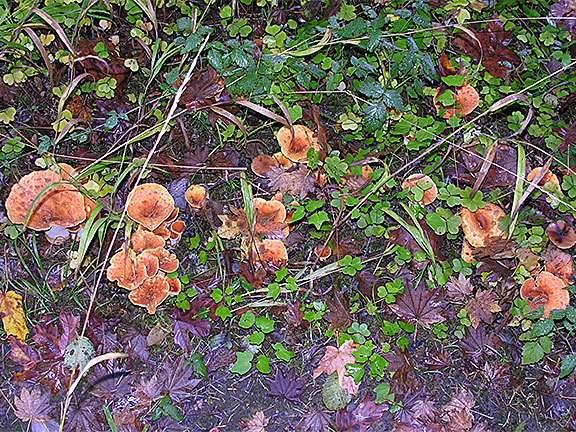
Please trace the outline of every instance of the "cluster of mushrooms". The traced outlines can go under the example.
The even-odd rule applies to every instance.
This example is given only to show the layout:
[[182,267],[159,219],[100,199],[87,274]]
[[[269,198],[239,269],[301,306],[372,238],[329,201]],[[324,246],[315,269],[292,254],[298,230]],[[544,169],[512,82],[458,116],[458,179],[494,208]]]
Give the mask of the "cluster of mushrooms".
[[[551,311],[556,309],[565,310],[570,301],[570,293],[565,288],[575,281],[572,256],[560,251],[543,253],[541,257],[524,251],[525,259],[524,264],[533,276],[525,280],[520,291],[521,297],[527,300],[532,310],[542,305],[544,309],[542,317],[549,317]],[[460,211],[464,236],[461,254],[462,259],[468,263],[472,263],[476,254],[484,252],[490,248],[498,249],[498,244],[506,243],[506,233],[499,228],[499,221],[506,216],[504,210],[492,203],[486,203],[485,207],[474,212],[463,207]],[[576,244],[576,231],[562,220],[549,225],[546,230],[546,235],[555,246],[560,249],[568,249]],[[424,174],[416,174],[406,179],[402,187],[412,189],[420,181],[431,185],[424,193],[419,203],[424,206],[431,203],[437,198],[437,189],[432,179]],[[544,186],[549,182],[553,188],[559,188],[559,180],[555,174],[548,172],[540,180],[539,185]],[[536,168],[528,174],[527,181],[533,181],[542,168]],[[545,269],[541,272],[540,259],[544,261]]]
[[168,278],[166,274],[175,272],[179,266],[179,261],[176,256],[165,248],[167,242],[173,245],[178,241],[185,227],[184,221],[177,220],[179,210],[174,205],[174,200],[166,188],[158,184],[148,183],[137,186],[129,195],[127,200],[126,213],[130,219],[138,223],[138,227],[131,236],[130,244],[111,258],[107,273],[108,280],[115,282],[121,287],[130,290],[128,298],[135,305],[145,307],[150,314],[154,314],[157,306],[161,304],[169,295],[175,295],[180,292],[181,286],[178,278]]
[[25,224],[26,227],[36,231],[44,231],[48,240],[52,243],[59,243],[67,239],[71,234],[80,232],[88,218],[96,207],[97,203],[81,191],[72,181],[77,173],[69,164],[58,164],[50,169],[32,172],[22,177],[19,182],[13,185],[5,204],[8,218],[13,224]]

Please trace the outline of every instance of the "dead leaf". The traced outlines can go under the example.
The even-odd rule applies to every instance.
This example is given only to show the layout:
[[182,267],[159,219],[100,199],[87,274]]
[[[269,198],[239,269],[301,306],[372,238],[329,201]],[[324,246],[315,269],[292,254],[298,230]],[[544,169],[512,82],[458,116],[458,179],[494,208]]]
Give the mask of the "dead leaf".
[[466,432],[470,430],[474,423],[474,416],[472,412],[475,405],[475,400],[471,393],[464,389],[460,389],[459,393],[452,397],[451,401],[443,407],[443,412],[442,419],[448,423],[449,430],[453,432]]
[[291,369],[284,375],[279,367],[276,371],[274,379],[268,379],[267,384],[271,387],[268,393],[270,396],[282,398],[294,402],[298,400],[304,391],[304,386],[305,382],[303,378],[298,378],[294,369]]
[[177,308],[174,309],[174,319],[172,323],[172,329],[174,333],[174,342],[188,353],[191,349],[189,335],[200,338],[205,338],[210,332],[211,326],[209,320],[195,317],[201,308],[206,307],[213,302],[212,299],[207,296],[201,296],[201,298],[195,299],[190,305],[190,309],[185,312]]
[[[516,180],[517,158],[517,149],[504,143],[499,143],[496,148],[494,155],[493,162],[485,175],[481,190],[493,190],[498,187],[502,187],[514,185]],[[461,151],[459,159],[461,164],[456,165],[456,176],[458,180],[463,181],[471,185],[475,183],[482,168],[485,157],[474,148],[468,148]],[[525,172],[529,172],[530,168],[528,165]]]
[[52,415],[50,414],[54,407],[50,405],[50,393],[44,393],[37,387],[30,390],[23,388],[19,396],[16,396],[14,402],[15,414],[21,421],[34,421],[38,423],[42,423],[52,419]]
[[460,345],[466,355],[474,359],[478,359],[484,354],[493,354],[500,345],[498,337],[492,332],[486,332],[486,331],[483,325],[479,325],[478,328],[467,327],[466,332],[466,336],[460,341]]
[[268,183],[272,191],[283,193],[287,193],[293,196],[298,196],[302,199],[306,198],[307,195],[313,192],[317,185],[316,179],[312,176],[312,172],[304,164],[298,164],[293,168],[286,170],[282,168],[272,167],[270,171],[266,175],[268,179]]
[[335,290],[333,299],[327,299],[327,308],[328,312],[322,317],[330,323],[329,329],[333,330],[342,330],[349,327],[351,324],[353,319],[350,313],[347,301],[341,293]]
[[245,419],[244,424],[244,432],[266,432],[266,428],[268,425],[268,420],[262,411],[256,411],[253,415],[251,419]]
[[377,404],[373,401],[370,400],[368,394],[352,413],[344,409],[339,410],[336,415],[336,427],[341,432],[366,432],[374,422],[381,418],[384,412],[388,411],[388,406],[384,404]]
[[336,371],[338,374],[338,380],[340,387],[347,390],[350,394],[355,395],[358,393],[359,385],[354,382],[354,378],[347,375],[346,364],[355,364],[356,360],[352,353],[356,350],[356,344],[350,339],[338,348],[331,346],[326,347],[326,351],[318,366],[313,372],[313,379],[315,379],[323,373],[330,375]]
[[491,324],[494,319],[493,314],[501,311],[502,309],[496,301],[497,297],[491,290],[477,292],[475,299],[470,299],[465,307],[469,319],[473,327],[477,328],[481,320],[487,324]]
[[1,316],[5,332],[9,335],[13,335],[21,341],[24,342],[27,334],[28,334],[28,329],[26,325],[26,320],[22,304],[22,296],[21,296],[13,291],[8,291],[5,293],[0,293],[0,316]]
[[333,429],[334,425],[329,411],[325,410],[314,410],[316,411],[307,412],[303,418],[301,422],[301,430],[309,432],[326,432]]
[[446,282],[447,296],[454,300],[459,301],[463,300],[472,293],[473,288],[469,279],[463,273],[459,273],[458,279],[451,275],[450,280],[447,284]]
[[405,287],[404,292],[401,296],[397,297],[397,302],[389,307],[398,315],[408,322],[423,326],[425,328],[430,328],[431,325],[444,320],[440,313],[444,304],[439,299],[439,292],[435,289],[426,287],[424,283],[420,283],[417,287]]

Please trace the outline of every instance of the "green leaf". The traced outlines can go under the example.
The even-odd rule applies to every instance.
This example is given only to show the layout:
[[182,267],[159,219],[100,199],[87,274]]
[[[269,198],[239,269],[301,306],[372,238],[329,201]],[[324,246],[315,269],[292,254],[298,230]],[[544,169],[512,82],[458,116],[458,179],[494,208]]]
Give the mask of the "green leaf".
[[255,322],[257,327],[261,329],[263,333],[269,333],[273,331],[274,329],[274,321],[269,319],[265,317],[258,317]]
[[281,291],[280,285],[277,283],[272,283],[268,286],[268,290],[267,297],[269,297],[275,300],[277,299]]
[[251,64],[252,60],[252,58],[241,48],[236,48],[232,50],[231,54],[231,58],[234,63],[238,66],[242,68],[246,68],[247,67]]
[[364,117],[364,121],[367,132],[373,132],[382,127],[382,126],[388,115],[385,105],[380,103],[379,103],[365,105],[363,108]]
[[555,328],[553,319],[547,318],[546,319],[535,322],[532,327],[531,337],[539,337],[547,335],[551,333]]
[[532,364],[536,363],[541,360],[544,356],[544,352],[541,346],[538,342],[527,342],[524,346],[522,350],[522,364]]
[[388,403],[393,403],[395,398],[395,394],[390,392],[391,388],[389,383],[384,382],[375,387],[373,391],[376,395],[375,403],[378,404],[387,402]]
[[432,228],[437,235],[442,235],[446,233],[447,228],[445,219],[437,213],[427,213],[426,216],[426,221],[429,227]]
[[376,99],[378,99],[384,95],[385,90],[383,86],[378,82],[372,78],[368,78],[362,85],[359,89],[360,92],[369,97]]
[[383,95],[382,100],[386,106],[390,108],[394,108],[396,111],[400,112],[404,111],[404,106],[401,95],[398,91],[394,90],[387,90]]
[[254,356],[251,352],[236,352],[237,359],[231,371],[234,373],[242,375],[246,374],[252,367],[251,362]]
[[259,355],[258,358],[256,365],[257,370],[261,372],[261,373],[268,374],[270,373],[270,360],[267,356],[263,355]]
[[256,321],[256,317],[252,311],[248,311],[242,315],[239,321],[238,325],[243,328],[247,329],[253,326]]
[[306,214],[305,208],[302,206],[295,206],[294,211],[290,220],[291,223],[293,223],[300,220],[304,218]]
[[328,214],[324,211],[321,211],[311,216],[308,222],[309,224],[313,225],[319,230],[324,222],[328,222],[329,220]]
[[222,305],[218,307],[215,312],[215,315],[220,317],[223,320],[221,321],[225,321],[226,318],[230,318],[232,315],[229,308],[223,305]]
[[445,76],[441,78],[442,81],[449,86],[457,87],[461,87],[464,83],[465,81],[465,77],[460,75],[448,75],[450,76]]
[[249,341],[251,345],[260,345],[264,340],[265,336],[262,332],[256,331],[250,335]]
[[279,343],[272,344],[272,346],[275,350],[275,354],[278,359],[287,362],[289,362],[296,354],[284,348],[282,344],[278,342]]
[[568,354],[570,355],[566,355],[562,361],[561,366],[559,377],[560,379],[564,378],[573,372],[576,367],[576,355],[572,354]]

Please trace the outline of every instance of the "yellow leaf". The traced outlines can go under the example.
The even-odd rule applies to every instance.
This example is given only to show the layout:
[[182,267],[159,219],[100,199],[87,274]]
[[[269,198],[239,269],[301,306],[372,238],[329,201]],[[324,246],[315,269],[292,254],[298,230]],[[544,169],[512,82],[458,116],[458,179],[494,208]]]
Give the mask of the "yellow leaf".
[[12,291],[9,291],[5,293],[0,293],[0,316],[2,319],[4,329],[8,335],[12,335],[24,342],[28,331],[26,324],[26,320],[22,304],[22,297],[18,294]]

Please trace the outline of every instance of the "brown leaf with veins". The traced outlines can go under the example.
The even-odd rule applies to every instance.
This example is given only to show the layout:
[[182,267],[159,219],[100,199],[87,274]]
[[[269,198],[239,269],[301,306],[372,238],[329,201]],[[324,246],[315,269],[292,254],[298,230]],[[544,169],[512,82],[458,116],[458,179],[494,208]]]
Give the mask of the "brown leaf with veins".
[[493,314],[501,311],[502,309],[496,301],[497,297],[492,290],[478,291],[475,298],[469,300],[465,307],[469,319],[473,327],[477,328],[481,320],[482,321],[488,324],[492,323],[494,319]]
[[404,292],[401,296],[397,297],[397,302],[389,306],[395,313],[408,322],[423,326],[425,328],[430,328],[431,325],[446,319],[440,315],[443,307],[443,303],[439,298],[439,294],[438,290],[426,287],[424,283],[420,283],[417,287],[405,287]]
[[499,347],[500,342],[497,336],[492,332],[486,332],[486,331],[483,325],[479,325],[476,329],[469,326],[466,330],[466,335],[460,342],[460,346],[463,350],[465,354],[475,360],[479,358],[486,353],[491,354]]
[[327,432],[331,430],[335,426],[331,418],[330,412],[326,410],[314,410],[316,411],[307,412],[301,421],[301,430],[309,432]]
[[464,274],[460,273],[457,279],[451,275],[450,280],[447,284],[446,282],[447,296],[454,300],[459,301],[463,300],[472,293],[473,288],[469,279]]
[[470,430],[474,423],[474,416],[472,412],[475,405],[475,400],[471,393],[464,389],[460,389],[459,393],[452,397],[451,401],[442,408],[443,412],[442,419],[447,422],[450,429],[449,430],[453,432],[466,432]]
[[250,419],[245,419],[244,424],[244,432],[266,432],[266,428],[268,425],[268,420],[262,411],[256,411]]
[[353,319],[349,309],[348,302],[340,292],[336,291],[335,290],[333,299],[327,299],[327,306],[328,312],[322,317],[330,323],[329,329],[333,330],[342,330],[349,327],[351,324]]
[[295,167],[285,170],[283,168],[273,167],[271,169],[266,175],[268,179],[268,184],[273,191],[283,193],[287,193],[293,196],[298,196],[302,199],[306,198],[307,195],[313,192],[317,185],[317,182],[306,165],[300,164]]
[[326,346],[326,351],[317,368],[313,372],[313,379],[315,379],[323,373],[330,375],[335,372],[337,372],[339,385],[342,388],[347,390],[350,394],[355,395],[358,393],[359,385],[355,383],[354,378],[347,375],[346,364],[356,364],[356,359],[352,353],[356,350],[356,344],[350,339],[343,344],[338,348],[331,346]]
[[369,399],[368,393],[363,400],[354,411],[350,412],[346,409],[339,410],[336,415],[336,427],[341,432],[366,432],[374,422],[381,418],[384,412],[388,411],[388,405],[384,404],[377,404]]
[[16,396],[14,402],[15,414],[21,421],[34,421],[38,423],[46,422],[52,418],[51,412],[54,408],[50,404],[50,393],[42,393],[41,389],[36,387],[31,390],[24,388],[21,391],[20,396]]

